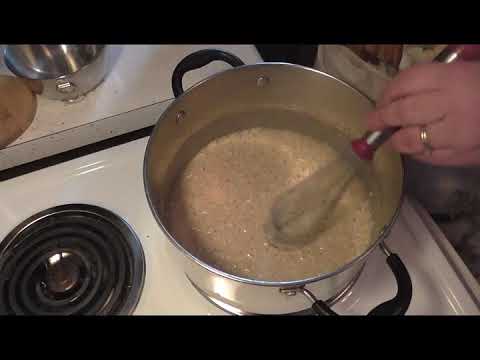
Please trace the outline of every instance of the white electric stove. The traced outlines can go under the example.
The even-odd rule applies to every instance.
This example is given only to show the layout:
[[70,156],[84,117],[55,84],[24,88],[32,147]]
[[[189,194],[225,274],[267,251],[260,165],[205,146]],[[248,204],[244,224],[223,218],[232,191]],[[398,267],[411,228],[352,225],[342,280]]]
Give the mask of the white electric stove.
[[[137,315],[223,315],[227,314],[208,301],[194,289],[167,249],[171,245],[161,231],[149,209],[144,191],[142,166],[148,136],[120,145],[0,182],[0,306],[0,313],[45,313],[58,311],[75,312],[68,304],[84,297],[89,301],[107,301],[129,302],[130,307],[123,312]],[[406,199],[395,227],[385,243],[401,257],[409,271],[413,284],[413,298],[407,314],[418,315],[480,314],[478,285],[435,226],[421,215],[415,204]],[[131,230],[137,235],[131,239],[139,259],[133,259],[133,265],[118,265],[115,251],[104,250],[75,249],[75,235],[73,230],[64,231],[70,219],[51,220],[48,216],[33,223],[57,233],[58,239],[39,230],[14,231],[18,238],[13,239],[6,236],[26,219],[53,207],[63,206],[68,204],[80,204],[99,207],[119,217],[127,224],[124,230]],[[396,284],[381,252],[376,250],[353,287],[333,308],[337,313],[357,315],[365,314],[378,304],[394,296],[396,292]],[[125,286],[126,273],[132,275],[123,292],[105,297],[101,292],[118,286],[112,283],[122,277]],[[34,244],[40,237],[56,241],[58,249],[46,255],[42,251],[42,243]],[[61,257],[70,259],[62,271],[54,271]],[[105,278],[99,280],[98,267],[102,262],[105,269]],[[107,238],[116,231],[106,229],[104,233]],[[96,269],[96,274],[84,274],[89,270]],[[86,304],[86,309],[92,310],[95,306]],[[91,282],[85,286],[80,279]],[[46,268],[52,270],[48,278]],[[86,234],[77,236],[96,237]],[[117,305],[109,305],[112,310]],[[90,255],[93,259],[84,259]]]

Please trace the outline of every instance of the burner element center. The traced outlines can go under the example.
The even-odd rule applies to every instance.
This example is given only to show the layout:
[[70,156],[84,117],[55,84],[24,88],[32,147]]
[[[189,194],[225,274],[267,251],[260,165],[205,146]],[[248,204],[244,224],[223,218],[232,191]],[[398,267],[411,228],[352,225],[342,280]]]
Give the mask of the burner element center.
[[62,252],[51,256],[48,260],[46,266],[46,283],[48,290],[58,294],[67,292],[71,289],[78,283],[80,276],[80,268],[81,266],[80,259],[74,255],[68,252]]

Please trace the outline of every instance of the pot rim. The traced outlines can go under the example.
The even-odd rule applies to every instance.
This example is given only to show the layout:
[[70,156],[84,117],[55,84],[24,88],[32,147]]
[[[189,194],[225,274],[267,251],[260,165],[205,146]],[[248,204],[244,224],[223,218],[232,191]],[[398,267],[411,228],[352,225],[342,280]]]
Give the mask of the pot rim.
[[312,72],[312,73],[333,79],[373,103],[370,98],[349,84],[329,74],[319,70],[300,65],[281,62],[260,62],[253,64],[247,64],[222,71],[212,75],[198,82],[185,91],[178,97],[174,99],[160,116],[148,140],[144,156],[143,169],[144,189],[150,209],[156,221],[169,241],[189,259],[206,270],[224,278],[246,284],[271,287],[298,287],[332,277],[350,268],[366,258],[389,234],[398,217],[403,204],[405,193],[405,186],[404,161],[402,156],[400,156],[401,164],[401,173],[402,183],[400,197],[394,213],[389,223],[384,226],[375,240],[359,255],[335,270],[329,273],[325,273],[301,280],[279,281],[257,280],[242,277],[225,272],[214,267],[203,261],[195,256],[182,246],[170,233],[160,218],[153,204],[149,190],[150,186],[147,164],[151,155],[151,144],[159,128],[159,124],[166,116],[171,108],[185,96],[197,88],[204,83],[225,73],[226,72],[237,71],[243,68],[247,68],[267,66],[282,66],[293,67]]

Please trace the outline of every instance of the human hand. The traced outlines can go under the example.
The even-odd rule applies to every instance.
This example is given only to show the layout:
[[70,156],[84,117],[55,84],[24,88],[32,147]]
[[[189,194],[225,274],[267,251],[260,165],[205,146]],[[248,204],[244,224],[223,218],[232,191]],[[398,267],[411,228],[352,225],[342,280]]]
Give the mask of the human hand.
[[[389,144],[396,150],[401,153],[410,155],[418,160],[437,165],[462,166],[471,165],[480,165],[480,62],[456,62],[449,64],[436,63],[417,65],[402,72],[390,81],[377,104],[377,109],[368,116],[367,125],[370,130],[378,130],[391,126],[397,126],[401,128],[389,139]],[[426,145],[421,138],[421,132],[423,128],[427,134]]]

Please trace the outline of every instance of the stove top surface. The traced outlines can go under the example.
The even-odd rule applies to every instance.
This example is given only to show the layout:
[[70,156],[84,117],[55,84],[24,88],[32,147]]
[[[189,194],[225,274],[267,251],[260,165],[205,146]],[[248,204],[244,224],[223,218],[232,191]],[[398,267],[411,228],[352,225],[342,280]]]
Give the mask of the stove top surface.
[[[173,247],[161,231],[149,209],[143,186],[143,158],[148,138],[143,138],[8,180],[0,183],[0,254],[7,252],[16,240],[30,252],[32,260],[43,265],[39,268],[28,269],[27,286],[38,306],[38,293],[60,302],[73,296],[71,291],[77,291],[85,282],[79,281],[80,275],[89,262],[81,258],[88,252],[83,249],[78,253],[75,243],[77,235],[57,244],[52,249],[47,241],[45,251],[28,244],[40,240],[28,236],[32,230],[19,231],[19,225],[31,217],[48,209],[71,204],[81,204],[80,209],[95,209],[107,213],[101,226],[111,226],[113,221],[119,239],[125,240],[118,251],[125,264],[105,262],[105,266],[123,280],[108,276],[104,281],[114,281],[116,298],[121,300],[119,304],[95,305],[105,313],[131,312],[139,315],[220,315],[228,314],[208,301],[191,285],[179,265],[172,256]],[[480,314],[477,299],[460,275],[457,273],[407,198],[402,208],[399,217],[386,243],[389,247],[400,256],[408,269],[413,282],[413,298],[407,314],[422,315]],[[340,314],[363,315],[380,303],[394,296],[396,292],[395,280],[385,261],[385,255],[377,248],[371,255],[358,280],[351,289],[332,309]],[[7,260],[0,256],[0,286],[11,286],[12,276],[4,268]],[[122,288],[118,281],[134,284],[137,288],[125,295],[117,296]],[[2,293],[1,303],[11,311],[11,291]],[[63,264],[62,271],[48,270],[48,264],[56,261]],[[95,252],[106,254],[106,249],[97,249],[85,256],[95,257]],[[53,231],[63,232],[64,227],[52,225]],[[24,300],[12,290],[15,302]],[[43,287],[47,287],[49,292],[34,292]],[[86,307],[82,312],[93,311],[94,307]],[[21,310],[28,312],[28,307],[23,303]],[[16,239],[12,241],[12,234],[18,234]],[[310,306],[305,298],[305,309]],[[106,231],[105,236],[110,236],[112,232]],[[73,215],[78,207],[72,207]],[[48,305],[41,311],[49,311]],[[130,312],[126,304],[132,305]],[[131,269],[124,272],[117,269]],[[68,228],[68,215],[65,219]],[[143,265],[145,272],[140,271]]]

